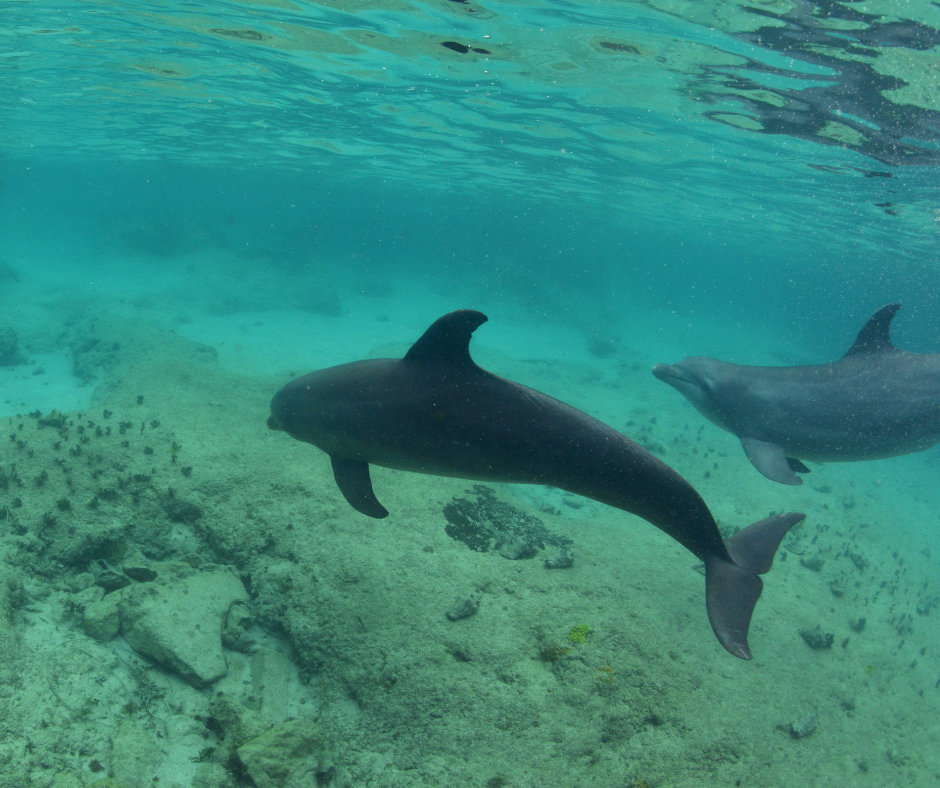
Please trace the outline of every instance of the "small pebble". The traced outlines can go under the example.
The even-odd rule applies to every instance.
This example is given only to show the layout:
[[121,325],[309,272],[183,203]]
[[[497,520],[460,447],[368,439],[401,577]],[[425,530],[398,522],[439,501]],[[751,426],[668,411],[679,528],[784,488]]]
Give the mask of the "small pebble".
[[142,566],[125,566],[123,570],[124,574],[136,581],[141,582],[149,582],[157,578],[157,572],[148,567]]
[[128,577],[121,573],[106,569],[99,574],[96,581],[97,585],[105,589],[106,592],[114,591],[124,587],[130,585],[131,581]]
[[72,591],[79,592],[95,584],[95,577],[90,573],[84,572],[75,576],[72,580],[70,584]]
[[569,545],[562,545],[556,555],[545,560],[545,567],[551,569],[570,568],[574,563],[574,553]]
[[815,713],[810,713],[803,716],[797,720],[790,723],[790,733],[792,737],[797,739],[806,737],[815,732],[818,726],[818,719]]
[[506,540],[499,548],[499,553],[504,557],[511,560],[527,559],[533,557],[537,552],[536,548],[518,536],[513,536]]
[[456,621],[468,617],[477,613],[479,608],[479,601],[469,598],[465,598],[457,601],[446,614],[447,618],[452,621]]
[[806,643],[814,650],[830,649],[834,641],[834,634],[823,632],[819,624],[815,628],[801,630],[800,634]]
[[803,566],[813,571],[820,572],[826,561],[819,556],[815,556],[810,558],[801,558],[799,563]]

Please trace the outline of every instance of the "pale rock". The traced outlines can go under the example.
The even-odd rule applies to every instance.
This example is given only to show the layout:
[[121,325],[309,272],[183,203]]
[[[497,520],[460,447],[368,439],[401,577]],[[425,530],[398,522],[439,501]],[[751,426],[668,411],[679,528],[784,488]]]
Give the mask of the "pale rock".
[[326,774],[332,767],[329,751],[325,736],[317,724],[311,721],[294,719],[266,732],[238,748],[237,754],[246,771],[258,788],[307,788],[318,783],[317,776]]
[[113,639],[118,635],[120,628],[120,618],[117,598],[112,594],[89,605],[85,610],[83,625],[85,633],[90,637],[102,642],[107,642]]
[[69,598],[69,604],[76,610],[83,613],[92,604],[96,603],[104,597],[105,593],[104,588],[94,585],[72,594]]
[[248,596],[239,578],[225,567],[207,567],[200,571],[191,570],[160,576],[152,582],[130,586],[121,591],[119,605],[122,633],[135,651],[159,662],[197,688],[206,687],[227,673],[227,667],[222,645],[222,629],[229,610],[236,603],[247,603]]
[[73,774],[58,773],[49,788],[84,788],[83,784],[79,778]]
[[152,788],[154,776],[161,759],[160,753],[150,735],[132,719],[125,719],[121,723],[112,742],[111,771],[115,780],[128,788]]
[[211,715],[225,732],[219,747],[218,756],[220,761],[226,762],[239,747],[270,729],[285,722],[287,718],[291,664],[288,658],[271,648],[262,648],[251,656],[229,654],[229,674],[214,685],[214,694],[209,706]]
[[88,572],[84,572],[77,575],[70,581],[69,585],[72,591],[77,593],[93,586],[95,579],[94,575]]
[[193,778],[192,788],[234,788],[235,784],[233,776],[221,764],[215,763],[204,763],[199,765]]

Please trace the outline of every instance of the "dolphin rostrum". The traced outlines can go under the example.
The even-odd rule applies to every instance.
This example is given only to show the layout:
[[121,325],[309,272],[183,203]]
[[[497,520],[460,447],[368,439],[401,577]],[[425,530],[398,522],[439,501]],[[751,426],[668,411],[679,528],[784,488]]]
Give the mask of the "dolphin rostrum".
[[707,506],[692,486],[672,469],[621,434],[593,418],[549,396],[487,372],[474,364],[469,352],[470,336],[488,317],[478,311],[458,310],[439,318],[410,349],[403,359],[364,360],[313,372],[284,386],[272,399],[268,426],[321,448],[330,456],[336,483],[350,505],[369,517],[382,518],[389,514],[374,495],[368,465],[481,481],[539,484],[556,487],[638,515],[663,530],[706,564],[706,601],[710,624],[724,648],[739,658],[752,659],[746,638],[750,619],[763,585],[758,575],[768,571],[783,536],[805,516],[795,513],[774,515],[723,539]]
[[877,311],[864,325],[851,348],[837,362],[821,365],[786,367],[740,366],[705,357],[691,357],[675,365],[658,364],[652,374],[680,391],[708,420],[737,436],[754,467],[770,480],[798,486],[802,481],[794,472],[809,472],[800,460],[829,461],[853,461],[886,458],[924,450],[940,441],[940,355],[903,352],[894,347],[889,337],[890,325],[901,304],[888,304]]

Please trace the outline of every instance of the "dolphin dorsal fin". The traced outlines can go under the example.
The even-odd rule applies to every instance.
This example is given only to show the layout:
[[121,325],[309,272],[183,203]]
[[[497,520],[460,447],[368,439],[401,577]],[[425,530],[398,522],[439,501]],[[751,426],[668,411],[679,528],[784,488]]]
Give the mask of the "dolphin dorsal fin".
[[408,362],[456,367],[476,367],[469,353],[469,343],[474,330],[489,319],[479,311],[465,309],[451,312],[436,320],[414,344],[403,359]]
[[901,303],[894,303],[885,306],[876,311],[859,332],[854,344],[846,353],[844,358],[864,354],[892,352],[896,350],[890,339],[890,328],[892,320],[901,307]]

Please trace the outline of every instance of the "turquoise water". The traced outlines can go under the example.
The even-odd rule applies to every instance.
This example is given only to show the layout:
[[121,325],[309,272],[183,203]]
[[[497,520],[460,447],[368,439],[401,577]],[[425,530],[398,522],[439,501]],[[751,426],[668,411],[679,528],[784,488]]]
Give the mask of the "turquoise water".
[[[937,53],[940,12],[933,2],[521,2],[338,0],[320,2],[0,4],[0,418],[10,438],[0,452],[0,690],[7,708],[0,743],[0,786],[205,786],[641,786],[936,785],[938,778],[937,450],[870,462],[813,464],[802,488],[773,484],[751,466],[734,436],[711,425],[649,369],[700,354],[742,364],[819,364],[839,359],[876,308],[901,301],[891,338],[905,351],[940,352]],[[479,365],[572,404],[641,443],[695,486],[726,533],[778,511],[808,514],[783,544],[750,628],[754,662],[735,661],[711,635],[695,558],[640,518],[542,486],[487,484],[373,468],[372,480],[390,519],[372,522],[345,504],[324,453],[264,427],[273,393],[307,371],[364,358],[399,357],[441,315],[463,307],[488,314],[470,346]],[[532,560],[469,548],[446,515],[461,508],[544,527],[551,538]],[[570,539],[575,565],[548,571],[544,560]],[[468,598],[480,609],[455,621],[446,614]]]

